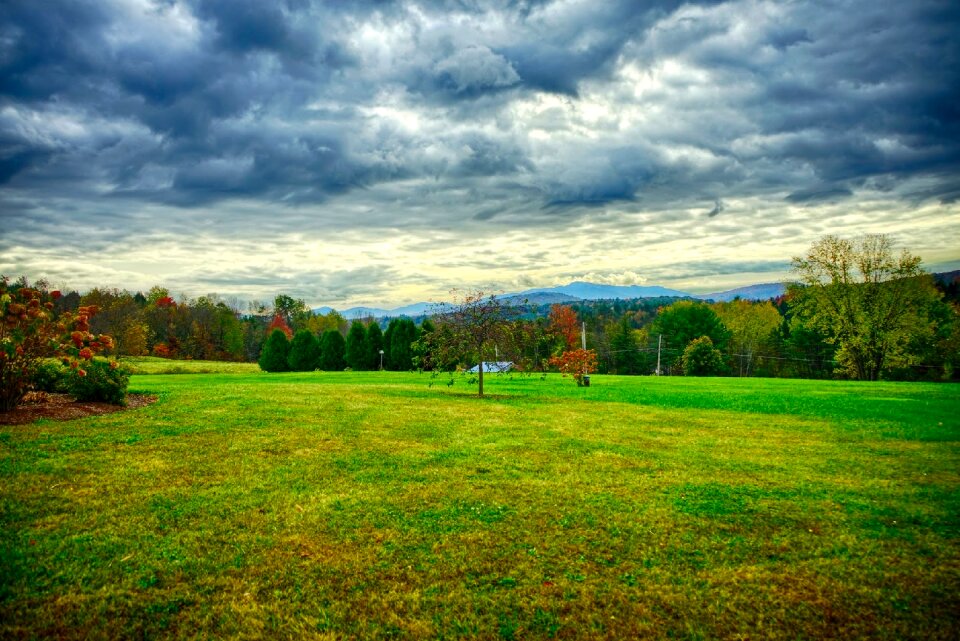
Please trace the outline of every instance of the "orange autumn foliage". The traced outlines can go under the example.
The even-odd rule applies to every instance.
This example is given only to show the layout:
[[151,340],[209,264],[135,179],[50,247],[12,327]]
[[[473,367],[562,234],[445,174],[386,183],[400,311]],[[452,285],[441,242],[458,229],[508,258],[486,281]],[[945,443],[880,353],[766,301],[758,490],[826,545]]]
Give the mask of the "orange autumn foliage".
[[550,364],[558,368],[564,377],[570,375],[575,381],[578,386],[584,386],[584,377],[589,374],[596,371],[598,364],[597,353],[593,350],[588,350],[578,349],[565,352],[559,356],[554,357],[549,360]]

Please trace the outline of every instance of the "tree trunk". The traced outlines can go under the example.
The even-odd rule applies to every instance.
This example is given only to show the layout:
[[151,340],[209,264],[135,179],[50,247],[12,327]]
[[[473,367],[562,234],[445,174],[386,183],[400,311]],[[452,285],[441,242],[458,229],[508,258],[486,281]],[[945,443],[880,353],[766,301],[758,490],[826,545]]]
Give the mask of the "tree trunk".
[[479,396],[482,397],[484,393],[484,386],[483,377],[484,369],[482,356],[479,362]]

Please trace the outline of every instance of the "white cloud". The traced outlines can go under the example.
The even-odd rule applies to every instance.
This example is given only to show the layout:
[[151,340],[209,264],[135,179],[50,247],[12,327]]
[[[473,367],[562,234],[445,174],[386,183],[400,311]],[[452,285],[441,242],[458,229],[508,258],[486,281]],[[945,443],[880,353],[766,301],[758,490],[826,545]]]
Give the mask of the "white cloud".
[[493,53],[489,48],[481,46],[471,46],[458,50],[450,56],[434,64],[434,72],[442,78],[446,76],[452,80],[456,92],[461,93],[480,89],[509,87],[518,83],[520,78],[513,66],[501,55]]

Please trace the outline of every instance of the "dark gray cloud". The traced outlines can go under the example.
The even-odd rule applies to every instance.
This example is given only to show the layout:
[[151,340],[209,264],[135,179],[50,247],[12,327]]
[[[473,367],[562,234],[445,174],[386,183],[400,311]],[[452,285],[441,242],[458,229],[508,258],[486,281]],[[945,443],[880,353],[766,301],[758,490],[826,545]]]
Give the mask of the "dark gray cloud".
[[[131,239],[167,239],[196,233],[239,249],[250,239],[323,239],[327,233],[356,234],[356,243],[374,243],[385,236],[442,231],[456,245],[517,232],[530,244],[558,229],[621,229],[671,240],[683,235],[683,220],[705,220],[712,234],[756,239],[819,233],[838,213],[820,215],[821,209],[867,203],[875,230],[936,205],[955,220],[960,170],[960,6],[941,0],[922,0],[886,5],[860,0],[833,3],[723,2],[439,1],[351,2],[227,0],[13,0],[0,4],[0,261],[7,269],[33,269],[28,250],[71,228],[68,244],[105,251]],[[367,275],[383,282],[398,275],[376,270]],[[850,217],[850,231],[866,231],[860,218]],[[530,248],[518,262],[528,265],[540,248]],[[444,255],[435,264],[461,264]]]

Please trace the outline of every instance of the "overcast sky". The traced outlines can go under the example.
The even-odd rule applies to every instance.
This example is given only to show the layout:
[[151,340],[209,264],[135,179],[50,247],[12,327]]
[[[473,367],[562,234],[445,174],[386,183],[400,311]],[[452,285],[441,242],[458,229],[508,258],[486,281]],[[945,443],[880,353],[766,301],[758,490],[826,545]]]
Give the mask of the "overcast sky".
[[824,234],[887,233],[935,270],[960,268],[960,4],[953,0],[783,2],[493,1],[408,2],[285,0],[3,0],[0,11],[0,274],[40,277],[81,289],[97,285],[141,290],[160,283],[177,292],[269,299],[283,291],[315,305],[398,304],[443,299],[453,287],[512,291],[580,279],[617,284],[656,284],[700,292],[785,278],[791,259]]

